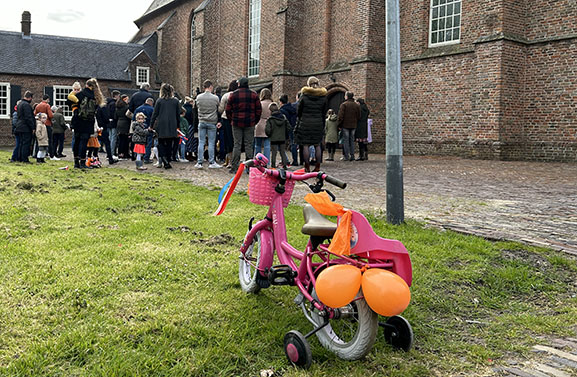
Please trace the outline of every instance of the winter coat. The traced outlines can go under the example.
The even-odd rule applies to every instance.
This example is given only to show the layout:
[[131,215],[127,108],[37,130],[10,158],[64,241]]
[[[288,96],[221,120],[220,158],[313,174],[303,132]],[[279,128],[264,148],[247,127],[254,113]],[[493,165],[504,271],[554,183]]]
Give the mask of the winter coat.
[[99,127],[103,129],[106,128],[110,128],[110,118],[108,110],[108,106],[103,106],[105,107],[98,107],[96,114],[96,119]]
[[190,103],[186,103],[182,106],[186,111],[185,117],[188,122],[190,128],[192,128],[192,132],[197,132],[198,126],[198,112],[196,108]]
[[360,108],[359,104],[352,99],[348,99],[341,104],[339,109],[338,116],[338,122],[339,128],[355,129],[360,118]]
[[185,117],[180,117],[179,128],[182,133],[187,137],[189,130],[189,124]]
[[262,110],[261,104],[258,95],[247,87],[241,87],[229,95],[228,101],[226,107],[226,111],[227,119],[229,119],[233,127],[254,127],[259,121],[261,116]]
[[34,117],[33,110],[30,104],[30,101],[22,100],[17,108],[17,118],[18,116],[17,124],[15,130],[16,133],[32,133],[36,128],[36,121]]
[[147,98],[154,98],[152,94],[149,91],[141,89],[139,91],[132,95],[132,96],[129,102],[129,107],[130,111],[134,113],[136,108],[137,108],[145,103]]
[[150,105],[145,103],[145,104],[135,109],[132,120],[136,120],[136,114],[141,113],[142,113],[146,116],[145,121],[147,127],[150,127],[152,116],[154,111],[154,107]]
[[53,114],[51,107],[47,102],[42,102],[38,104],[34,110],[34,115],[41,113],[47,114],[46,126],[52,126],[52,122]]
[[360,118],[357,124],[357,127],[355,133],[355,139],[368,139],[368,119],[371,112],[365,102],[360,105]]
[[116,100],[112,98],[108,98],[106,106],[109,117],[109,128],[117,128],[117,119],[115,118],[116,106]]
[[[85,88],[80,92],[76,96],[78,100],[78,108],[76,111],[76,118],[74,126],[75,132],[79,134],[82,133],[92,134],[93,133],[95,118],[94,116],[86,119],[82,118],[79,114],[84,98],[90,99],[95,101],[95,96],[93,90]],[[94,111],[96,112],[96,107],[99,106],[95,103]]]
[[228,101],[229,97],[232,92],[226,92],[222,97],[220,101],[219,108],[218,110],[221,115],[222,118],[227,119],[228,119],[226,113],[226,108]]
[[55,112],[52,120],[53,128],[53,133],[56,134],[61,134],[65,133],[66,129],[67,129],[65,119],[63,113]]
[[117,103],[114,118],[116,119],[117,129],[118,134],[123,135],[128,134],[130,129],[131,119],[126,116],[126,113],[128,109],[128,105],[124,101],[120,101],[120,103]]
[[254,136],[257,137],[267,137],[265,130],[266,126],[267,119],[270,117],[271,113],[269,109],[269,105],[273,102],[270,100],[266,99],[262,101],[261,102],[262,111],[261,113],[261,117],[259,121],[256,125],[255,128],[255,132]]
[[338,118],[337,114],[333,114],[328,117],[326,121],[325,132],[325,142],[328,143],[333,143],[335,144],[339,142],[338,127]]
[[327,109],[327,105],[326,96],[327,92],[325,88],[320,88],[304,87],[301,91],[302,94],[298,103],[297,112],[298,119],[295,132],[295,143],[302,145],[315,145],[321,143],[324,135],[324,126],[325,116]]
[[49,141],[47,129],[45,124],[43,124],[40,120],[36,120],[36,137],[38,144],[39,147],[45,147],[49,146]]
[[287,131],[290,126],[290,124],[283,114],[279,111],[271,114],[266,123],[265,130],[266,135],[270,138],[270,142],[274,144],[279,143],[286,143],[286,139]]
[[12,133],[14,136],[16,128],[18,120],[17,110],[12,113],[12,119],[11,123],[12,127]]
[[148,129],[148,125],[147,127],[146,123],[140,123],[136,121],[132,122],[132,127],[131,127],[133,131],[132,138],[132,142],[135,144],[140,144],[145,145],[147,141]]
[[289,122],[291,129],[291,131],[295,127],[297,119],[297,112],[295,107],[292,103],[288,103],[282,106],[281,105],[280,111],[286,118]]
[[177,129],[180,123],[180,115],[181,107],[178,99],[174,98],[167,99],[165,98],[160,98],[156,103],[151,121],[151,126],[157,133],[159,139],[168,138],[178,138]]

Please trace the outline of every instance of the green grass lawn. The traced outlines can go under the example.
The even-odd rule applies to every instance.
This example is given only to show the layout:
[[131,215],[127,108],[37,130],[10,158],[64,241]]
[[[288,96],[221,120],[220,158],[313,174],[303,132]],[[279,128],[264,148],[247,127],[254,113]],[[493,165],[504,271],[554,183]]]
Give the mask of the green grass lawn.
[[[27,166],[0,162],[0,375],[19,376],[256,376],[265,368],[284,376],[373,376],[486,375],[505,358],[528,353],[537,336],[576,336],[577,310],[577,262],[557,252],[507,242],[493,243],[479,238],[424,228],[422,224],[410,221],[402,226],[389,226],[381,218],[369,218],[379,236],[401,240],[410,251],[414,272],[411,304],[403,315],[411,322],[415,335],[415,348],[408,353],[395,351],[383,341],[382,333],[367,358],[354,362],[342,361],[321,347],[315,337],[310,338],[314,363],[308,372],[289,367],[282,348],[283,335],[292,328],[306,334],[312,328],[293,303],[296,287],[273,287],[255,295],[244,295],[238,283],[238,249],[252,215],[258,218],[265,215],[265,208],[251,204],[245,195],[235,195],[223,217],[213,218],[218,193],[186,183],[120,169],[103,169],[86,172],[57,170],[63,163]],[[290,242],[302,247],[307,239],[299,231],[303,221],[299,208],[293,205],[286,210]],[[8,161],[8,153],[0,152],[0,161]]]

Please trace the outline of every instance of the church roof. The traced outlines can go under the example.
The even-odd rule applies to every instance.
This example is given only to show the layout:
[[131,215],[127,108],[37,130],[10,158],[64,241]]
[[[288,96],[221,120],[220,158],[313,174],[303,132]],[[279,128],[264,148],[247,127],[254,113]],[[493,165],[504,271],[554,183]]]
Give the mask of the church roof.
[[2,49],[0,56],[0,73],[30,75],[82,78],[95,77],[101,80],[130,81],[130,76],[126,69],[130,61],[146,48],[142,45],[138,44],[65,37],[36,34],[32,34],[30,38],[23,38],[21,32],[0,31],[0,45]]
[[175,2],[175,0],[154,0],[142,17],[143,17],[171,3]]

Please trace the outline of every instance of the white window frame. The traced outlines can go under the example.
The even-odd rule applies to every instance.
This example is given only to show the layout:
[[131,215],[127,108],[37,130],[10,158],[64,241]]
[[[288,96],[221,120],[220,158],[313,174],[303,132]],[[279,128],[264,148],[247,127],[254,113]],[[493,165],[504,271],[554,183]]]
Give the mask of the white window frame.
[[[249,5],[249,31],[248,54],[248,77],[257,77],[260,73],[260,49],[261,27],[261,18],[262,0],[250,0]],[[256,57],[253,59],[250,57]]]
[[[136,84],[139,86],[145,83],[151,84],[150,83],[150,69],[149,67],[137,66],[136,69]],[[145,81],[140,80],[140,72],[146,72],[146,74],[147,80]]]
[[[429,38],[428,36],[429,47],[436,47],[448,45],[456,44],[460,43],[462,34],[462,28],[463,0],[430,0],[429,19]],[[445,23],[448,18],[446,15],[441,17],[439,14],[434,20],[433,15],[433,10],[438,7],[439,13],[443,7],[446,11],[447,5],[452,4],[454,7],[454,4],[459,3],[460,10],[458,14],[452,13],[451,19],[451,23],[453,24],[457,15],[459,20],[459,27],[452,26],[448,30],[446,27],[440,28],[438,26],[436,33],[441,31],[445,33],[449,30],[452,32],[458,28],[459,33],[459,37],[457,39],[453,39],[449,41],[437,42],[433,42],[433,22],[436,21],[440,23],[441,18]]]
[[[66,121],[70,121],[72,118],[72,111],[67,104],[68,94],[72,92],[73,90],[72,86],[58,85],[53,85],[53,96],[52,101],[55,106],[59,106],[63,107],[63,114]],[[58,94],[64,94],[63,98]]]
[[11,113],[11,106],[10,87],[10,83],[0,82],[0,86],[5,86],[6,90],[6,96],[1,98],[6,98],[6,103],[5,108],[6,114],[2,115],[0,112],[0,119],[10,119]]

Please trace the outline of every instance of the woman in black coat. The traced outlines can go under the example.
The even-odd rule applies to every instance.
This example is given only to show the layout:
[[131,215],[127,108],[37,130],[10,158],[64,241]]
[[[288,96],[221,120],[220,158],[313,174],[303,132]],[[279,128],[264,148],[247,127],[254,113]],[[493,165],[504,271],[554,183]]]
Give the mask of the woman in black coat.
[[319,86],[319,80],[315,77],[310,77],[307,82],[307,86],[302,88],[297,110],[297,115],[298,119],[295,134],[295,142],[300,145],[303,155],[304,166],[306,171],[310,171],[310,158],[309,147],[314,145],[316,163],[314,171],[319,171],[322,160],[322,153],[321,144],[323,139],[325,123],[325,115],[327,111],[327,104],[326,97],[327,93],[326,89]]
[[126,113],[129,108],[129,99],[128,95],[124,94],[117,100],[114,117],[116,121],[117,126],[118,144],[118,152],[119,158],[124,159],[128,159],[130,154],[129,145],[129,135],[131,122],[131,118],[127,117]]
[[160,98],[157,100],[151,120],[151,128],[158,134],[158,149],[160,161],[159,167],[164,166],[165,170],[171,168],[169,161],[171,154],[173,139],[178,138],[177,129],[180,123],[180,119],[181,107],[179,101],[174,96],[174,88],[169,84],[163,83],[160,90]]
[[359,156],[356,161],[368,160],[368,120],[370,113],[370,111],[363,98],[358,98],[357,101],[360,106],[360,111],[361,115],[359,119],[355,133],[355,137],[359,147]]
[[73,146],[73,150],[75,163],[75,168],[85,169],[86,163],[87,144],[91,134],[94,133],[94,128],[96,111],[98,106],[102,107],[106,105],[106,101],[100,89],[96,79],[92,78],[87,81],[83,90],[76,94],[78,108],[75,111],[74,115],[76,119],[74,130],[75,136],[75,141]]

